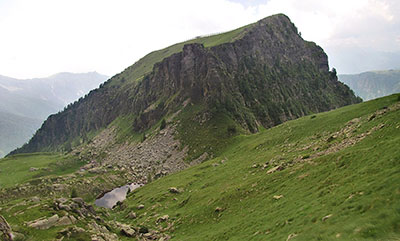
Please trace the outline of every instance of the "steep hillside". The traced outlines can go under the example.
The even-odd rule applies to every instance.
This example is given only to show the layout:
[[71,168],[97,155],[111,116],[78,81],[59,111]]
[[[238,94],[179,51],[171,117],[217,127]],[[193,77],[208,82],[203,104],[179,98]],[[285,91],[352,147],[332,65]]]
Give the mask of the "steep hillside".
[[339,75],[339,80],[349,86],[353,91],[354,89],[355,94],[365,100],[375,99],[376,98],[386,96],[391,94],[400,92],[400,70],[390,70],[386,71],[381,71],[365,72],[360,74],[348,75]]
[[116,206],[108,220],[116,233],[123,228],[118,221],[140,232],[135,233],[136,238],[147,237],[139,231],[143,227],[148,228],[150,237],[165,236],[170,237],[174,240],[372,240],[399,240],[400,234],[400,153],[400,94],[360,104],[346,107],[332,111],[304,117],[261,132],[259,134],[236,137],[234,143],[218,156],[211,160],[176,174],[169,175],[131,193],[123,203]]
[[[133,176],[127,176],[127,168],[116,164],[102,168],[70,156],[40,153],[16,155],[0,160],[0,204],[1,216],[10,224],[6,231],[12,233],[20,240],[117,240],[190,240],[398,240],[400,236],[400,190],[398,184],[400,180],[400,94],[307,116],[253,134],[239,135],[213,159],[175,174],[159,178],[128,194],[128,198],[111,209],[107,209],[94,206],[94,200],[102,189],[125,184],[133,180]],[[165,136],[165,130],[156,130],[161,136]],[[71,194],[79,197],[70,199]],[[127,178],[123,184],[121,177]]]
[[[49,117],[29,143],[12,153],[65,150],[84,143],[94,135],[104,129],[115,130],[122,139],[140,135],[159,124],[162,118],[167,118],[174,122],[183,145],[189,145],[189,153],[193,153],[193,146],[201,147],[193,157],[198,158],[206,149],[210,155],[214,152],[208,142],[191,143],[190,127],[194,117],[205,131],[223,118],[225,123],[232,123],[233,134],[243,131],[257,132],[260,127],[271,127],[288,120],[308,114],[328,110],[360,101],[349,88],[337,81],[336,75],[328,70],[327,55],[314,43],[304,41],[299,35],[296,28],[285,15],[274,15],[256,23],[225,34],[196,39],[161,50],[150,54],[120,74],[113,77],[100,88],[92,92],[85,98],[71,106],[63,112]],[[222,133],[217,132],[208,133],[214,138]]]
[[0,158],[9,152],[21,146],[29,140],[42,123],[49,115],[60,111],[69,104],[88,93],[92,89],[98,87],[100,83],[104,82],[108,77],[95,72],[78,74],[68,73],[61,73],[45,78],[39,78],[23,80],[15,79],[3,76],[0,76]]

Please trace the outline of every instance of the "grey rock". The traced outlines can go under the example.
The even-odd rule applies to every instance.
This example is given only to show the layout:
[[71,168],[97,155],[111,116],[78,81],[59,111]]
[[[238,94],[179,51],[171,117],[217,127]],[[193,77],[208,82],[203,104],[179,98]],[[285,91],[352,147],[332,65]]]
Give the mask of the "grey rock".
[[133,229],[127,225],[123,225],[121,228],[121,234],[122,234],[128,237],[134,237],[135,233],[135,230]]
[[332,214],[331,214],[324,216],[322,219],[322,221],[326,221],[328,219],[332,217]]
[[76,198],[72,198],[72,201],[78,204],[79,204],[80,207],[84,206],[85,203],[83,199],[79,197],[74,197]]
[[169,215],[164,215],[160,217],[159,217],[156,222],[158,223],[167,221],[169,219]]
[[130,212],[127,216],[127,218],[132,219],[138,218],[137,217],[137,216],[135,212]]
[[181,192],[175,187],[170,187],[169,190],[170,193],[175,193],[176,194]]
[[267,174],[271,174],[275,172],[280,171],[284,169],[284,167],[280,165],[277,166],[272,168],[267,171]]
[[35,196],[30,199],[30,200],[35,203],[40,202],[40,198]]
[[13,240],[13,236],[11,227],[3,216],[0,215],[0,231],[3,235],[3,238],[7,241]]
[[[60,218],[55,225],[56,226],[62,226],[69,225],[73,224],[73,223],[69,216],[64,216]],[[74,220],[76,220],[75,217]]]
[[29,223],[28,222],[28,226],[33,228],[40,229],[48,229],[56,224],[59,220],[59,216],[56,214],[51,217],[47,219],[45,218],[38,219],[33,221]]

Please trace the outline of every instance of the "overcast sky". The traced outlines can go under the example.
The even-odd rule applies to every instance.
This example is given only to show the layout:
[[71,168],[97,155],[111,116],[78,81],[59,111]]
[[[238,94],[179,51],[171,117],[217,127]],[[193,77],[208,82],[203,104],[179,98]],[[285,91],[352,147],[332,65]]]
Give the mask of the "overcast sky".
[[354,73],[377,69],[400,68],[400,1],[396,0],[227,0],[203,0],[199,1],[181,0],[60,0],[0,0],[0,75],[19,78],[45,77],[58,72],[85,72],[94,71],[111,76],[122,71],[149,52],[201,35],[226,31],[251,23],[275,13],[283,13],[289,16],[301,32],[304,39],[313,41],[323,47],[328,54],[331,67],[335,67],[339,73]]

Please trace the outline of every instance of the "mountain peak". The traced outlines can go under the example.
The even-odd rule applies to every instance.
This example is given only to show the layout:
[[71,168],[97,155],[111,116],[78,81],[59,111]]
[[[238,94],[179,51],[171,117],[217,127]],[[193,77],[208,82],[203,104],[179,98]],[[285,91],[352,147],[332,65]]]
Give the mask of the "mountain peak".
[[[107,127],[117,119],[126,118],[133,133],[141,133],[150,129],[163,118],[169,117],[178,121],[184,117],[173,113],[184,113],[187,101],[196,106],[199,115],[209,116],[209,121],[223,114],[225,118],[245,131],[256,132],[260,126],[268,128],[288,120],[308,114],[328,110],[359,101],[346,86],[337,81],[336,74],[329,72],[327,58],[323,50],[315,44],[304,41],[298,34],[296,28],[285,15],[279,14],[264,19],[256,23],[223,34],[205,37],[174,45],[163,50],[153,52],[119,74],[113,77],[100,88],[92,92],[84,99],[57,115],[51,116],[29,143],[19,151],[60,150],[65,143],[91,132]],[[181,126],[188,124],[181,121]]]
[[260,23],[264,23],[274,21],[284,21],[291,22],[290,18],[286,15],[282,13],[278,13],[278,14],[271,15],[259,20],[259,21],[256,22]]

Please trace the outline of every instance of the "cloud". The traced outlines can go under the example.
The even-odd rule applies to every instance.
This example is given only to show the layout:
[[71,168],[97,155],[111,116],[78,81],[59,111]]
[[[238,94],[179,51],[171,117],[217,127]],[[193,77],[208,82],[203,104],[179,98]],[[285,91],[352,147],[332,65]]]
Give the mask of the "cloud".
[[283,12],[288,15],[302,33],[304,38],[316,42],[323,47],[328,54],[330,61],[330,65],[337,68],[339,73],[352,73],[383,68],[400,68],[400,64],[396,61],[400,58],[400,21],[399,17],[400,9],[400,2],[397,0],[354,0],[350,1],[344,0],[329,1],[309,0],[300,1],[292,0],[270,0],[266,4],[258,6],[258,11],[267,14],[275,12]]
[[201,35],[226,31],[248,24],[275,13],[285,13],[292,19],[305,39],[315,41],[327,50],[331,61],[337,66],[342,52],[356,46],[374,51],[395,52],[400,50],[400,30],[398,15],[400,8],[397,0],[355,0],[351,1],[345,0],[326,1],[314,0],[253,0],[249,1],[243,0],[205,0],[201,1],[175,0],[164,1],[160,0],[137,1],[125,0],[34,0],[2,0],[0,6],[0,27],[2,34],[0,41],[0,74],[21,78],[46,76],[63,71],[79,72],[94,71],[112,75],[121,71],[151,51]]
[[175,0],[167,1],[93,0],[37,0],[33,1],[25,0],[17,0],[8,8],[7,17],[0,18],[0,27],[2,34],[0,41],[0,73],[18,77],[28,77],[48,75],[61,71],[72,71],[76,72],[96,70],[103,73],[111,75],[121,71],[149,52],[203,34],[225,31],[232,29],[256,20],[251,9],[246,9],[240,4],[224,0],[186,1]]

